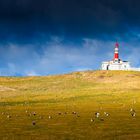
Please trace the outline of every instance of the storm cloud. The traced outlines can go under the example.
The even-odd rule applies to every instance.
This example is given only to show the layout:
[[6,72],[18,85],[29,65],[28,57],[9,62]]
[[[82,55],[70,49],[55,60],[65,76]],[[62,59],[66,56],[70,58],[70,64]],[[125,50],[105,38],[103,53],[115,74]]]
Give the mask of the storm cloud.
[[126,34],[130,29],[137,28],[139,31],[140,21],[140,15],[139,17],[140,9],[139,10],[140,3],[138,0],[106,0],[108,1],[100,0],[42,0],[1,0],[0,3],[0,16],[1,38],[6,39],[9,37],[11,39],[18,38],[23,41],[29,39],[37,37],[42,37],[42,34],[59,35],[63,35],[74,38],[83,37],[103,37],[107,34],[108,35],[121,36]]

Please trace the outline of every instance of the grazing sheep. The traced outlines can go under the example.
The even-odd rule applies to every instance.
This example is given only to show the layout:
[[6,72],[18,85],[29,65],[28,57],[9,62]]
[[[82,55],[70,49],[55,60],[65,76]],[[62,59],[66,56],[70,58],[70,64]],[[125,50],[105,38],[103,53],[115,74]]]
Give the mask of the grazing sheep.
[[52,119],[52,116],[48,116],[49,119]]
[[36,125],[36,122],[34,121],[33,120],[32,125]]
[[33,115],[36,116],[36,112],[33,112]]
[[62,115],[61,111],[60,113],[59,111],[58,115]]
[[76,112],[72,112],[72,114],[76,115],[77,113]]
[[7,118],[11,118],[11,116],[9,115],[7,115]]
[[131,112],[135,112],[135,110],[131,108],[130,111]]
[[131,116],[134,117],[136,116],[136,112],[131,112]]
[[99,118],[100,114],[99,112],[96,112],[95,115],[96,118]]
[[90,118],[92,119],[89,121],[94,122],[94,119]]
[[109,113],[105,112],[104,111],[104,115],[108,117],[109,115]]
[[136,111],[135,110],[131,108],[130,111],[132,117],[135,117],[136,115]]
[[135,111],[133,114],[131,114],[134,118],[136,115]]

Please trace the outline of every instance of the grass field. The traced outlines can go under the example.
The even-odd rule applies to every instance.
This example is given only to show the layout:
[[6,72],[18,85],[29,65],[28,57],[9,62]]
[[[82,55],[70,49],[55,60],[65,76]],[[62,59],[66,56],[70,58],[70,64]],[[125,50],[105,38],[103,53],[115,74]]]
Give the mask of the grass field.
[[[140,139],[140,72],[124,71],[89,71],[85,72],[79,72],[63,75],[40,77],[1,77],[0,80],[0,140],[37,140],[82,140],[80,139],[89,140],[97,139],[122,140]],[[130,111],[131,108],[136,111],[136,116],[132,118]],[[99,112],[100,114],[99,118],[95,118],[95,112]],[[104,112],[108,112],[109,116],[105,115]]]

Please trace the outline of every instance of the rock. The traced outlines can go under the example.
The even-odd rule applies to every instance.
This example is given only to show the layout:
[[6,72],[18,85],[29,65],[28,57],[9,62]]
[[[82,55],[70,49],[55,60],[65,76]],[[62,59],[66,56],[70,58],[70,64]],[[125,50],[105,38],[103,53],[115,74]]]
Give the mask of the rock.
[[104,119],[102,118],[99,120],[104,121]]

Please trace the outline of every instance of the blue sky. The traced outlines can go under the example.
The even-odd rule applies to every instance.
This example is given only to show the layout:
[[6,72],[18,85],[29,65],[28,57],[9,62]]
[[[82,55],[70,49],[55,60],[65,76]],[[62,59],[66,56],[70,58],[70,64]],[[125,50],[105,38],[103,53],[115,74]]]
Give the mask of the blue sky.
[[106,60],[110,60],[113,58],[114,46],[116,39],[120,44],[120,56],[123,60],[127,60],[131,62],[132,66],[136,67],[140,67],[140,54],[139,56],[140,48],[140,8],[139,10],[140,2],[137,0],[106,0],[108,1],[100,0],[36,0],[1,0],[0,3],[0,75],[5,76],[20,76],[41,75],[60,74],[75,71],[99,69],[102,61]]

